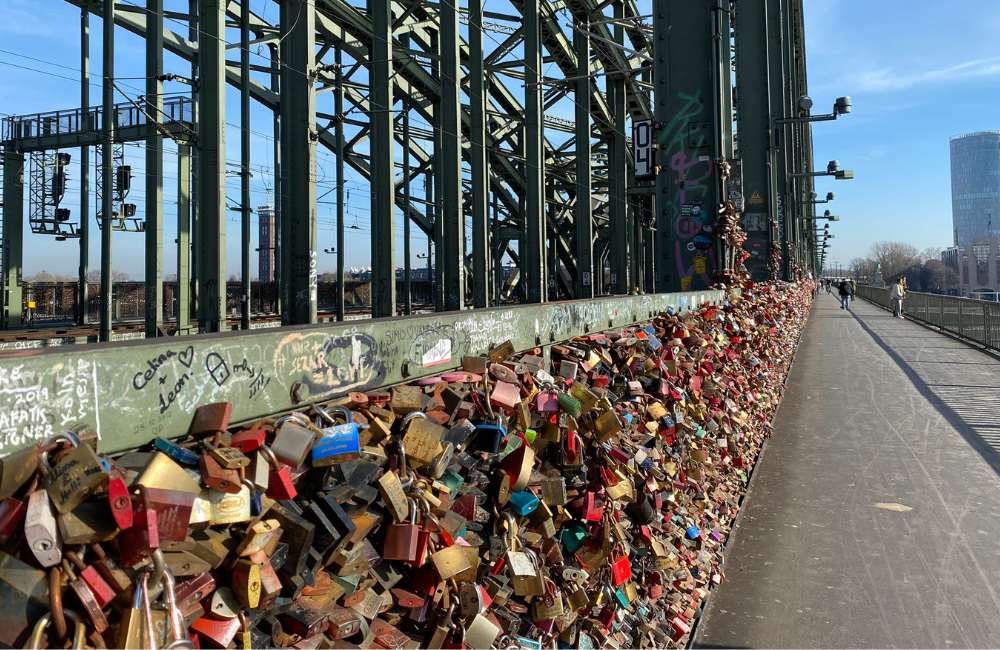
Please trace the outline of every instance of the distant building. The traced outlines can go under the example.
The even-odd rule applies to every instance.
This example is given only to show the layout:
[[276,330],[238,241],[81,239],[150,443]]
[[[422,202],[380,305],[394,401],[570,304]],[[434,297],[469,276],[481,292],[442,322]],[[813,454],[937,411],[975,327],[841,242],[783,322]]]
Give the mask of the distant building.
[[941,261],[957,273],[960,296],[975,297],[984,292],[994,292],[1000,289],[1000,238],[992,237],[979,239],[967,247],[952,247],[941,252]]
[[954,246],[965,247],[980,239],[1000,235],[1000,131],[987,131],[954,136],[950,141]]
[[262,282],[275,282],[275,262],[276,222],[274,209],[270,206],[265,205],[257,208],[257,213],[259,225],[259,249],[258,254],[259,266],[258,279]]

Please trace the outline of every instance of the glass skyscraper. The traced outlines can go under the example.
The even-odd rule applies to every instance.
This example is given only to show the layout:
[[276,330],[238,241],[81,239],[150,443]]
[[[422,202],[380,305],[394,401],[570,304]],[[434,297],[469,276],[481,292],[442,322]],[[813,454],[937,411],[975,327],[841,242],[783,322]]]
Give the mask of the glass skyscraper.
[[965,247],[982,238],[1000,235],[1000,131],[987,131],[953,136],[950,143],[954,245]]

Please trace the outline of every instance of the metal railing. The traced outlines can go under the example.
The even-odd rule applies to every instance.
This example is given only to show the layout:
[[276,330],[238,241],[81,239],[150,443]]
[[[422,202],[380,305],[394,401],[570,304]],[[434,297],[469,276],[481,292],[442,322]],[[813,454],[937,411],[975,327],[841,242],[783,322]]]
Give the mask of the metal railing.
[[[1000,350],[1000,303],[936,294],[913,292],[907,292],[903,305],[904,315],[908,318],[940,329],[990,348]],[[881,288],[864,285],[858,285],[858,296],[887,309],[892,309],[888,288]]]
[[[2,140],[8,141],[49,136],[66,136],[102,130],[103,116],[100,106],[85,109],[78,108],[26,115],[10,116],[3,119]],[[156,116],[159,122],[167,126],[177,123],[189,124],[192,120],[192,99],[182,96],[165,97],[161,114]],[[147,120],[145,112],[131,102],[115,104],[113,111],[115,128],[120,129],[144,125]]]

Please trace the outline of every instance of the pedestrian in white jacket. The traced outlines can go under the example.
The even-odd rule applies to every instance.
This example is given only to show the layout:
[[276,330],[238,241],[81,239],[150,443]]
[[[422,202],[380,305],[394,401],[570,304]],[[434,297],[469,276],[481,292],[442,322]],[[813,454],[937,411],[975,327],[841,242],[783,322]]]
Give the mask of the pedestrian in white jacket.
[[904,286],[902,276],[892,286],[890,290],[890,297],[893,307],[893,315],[898,318],[903,319],[903,301],[906,292]]

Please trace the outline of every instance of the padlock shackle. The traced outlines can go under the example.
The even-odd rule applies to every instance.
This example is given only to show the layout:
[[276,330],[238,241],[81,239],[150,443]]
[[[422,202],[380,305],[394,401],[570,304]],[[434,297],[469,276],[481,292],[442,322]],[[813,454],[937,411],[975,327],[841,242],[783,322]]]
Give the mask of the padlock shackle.
[[[27,648],[36,649],[42,648],[42,638],[46,629],[52,621],[52,612],[47,612],[36,622],[31,635],[29,638]],[[86,629],[82,621],[81,617],[72,610],[64,609],[63,614],[72,621],[74,625],[73,648],[82,648],[85,646],[86,634]]]
[[142,588],[141,605],[142,616],[149,650],[159,650],[156,641],[156,631],[152,619],[152,613],[149,595],[149,589],[150,571],[144,571],[140,579],[140,584]]

